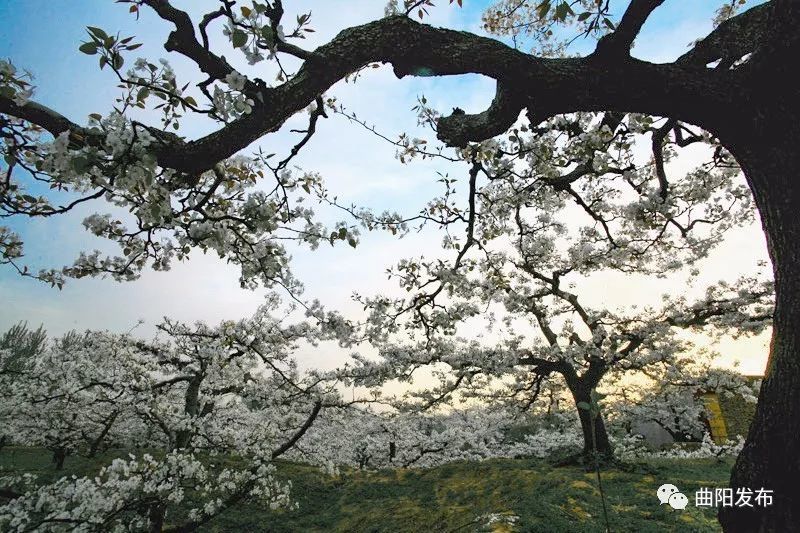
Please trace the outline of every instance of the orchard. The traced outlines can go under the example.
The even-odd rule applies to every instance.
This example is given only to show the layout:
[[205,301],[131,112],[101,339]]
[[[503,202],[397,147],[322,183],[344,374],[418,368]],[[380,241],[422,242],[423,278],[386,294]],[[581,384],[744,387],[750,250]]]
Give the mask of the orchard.
[[[797,531],[800,439],[800,316],[797,311],[800,229],[796,209],[800,112],[792,64],[799,50],[800,4],[791,0],[721,1],[715,7],[674,6],[676,0],[472,1],[392,0],[378,10],[340,14],[350,23],[334,28],[313,2],[118,0],[108,14],[85,21],[82,40],[63,53],[80,61],[72,79],[48,79],[49,69],[14,58],[15,29],[0,54],[0,284],[46,285],[55,295],[93,279],[143,286],[208,254],[234,269],[239,289],[263,298],[256,310],[217,321],[163,317],[147,331],[94,325],[84,317],[50,335],[46,314],[10,317],[0,342],[0,454],[34,449],[51,462],[45,477],[14,468],[0,472],[0,529],[12,531],[194,531],[213,527],[247,506],[260,505],[275,523],[301,509],[285,464],[306,465],[339,484],[365,472],[412,471],[531,458],[592,472],[603,506],[590,512],[599,531],[626,524],[625,512],[603,492],[603,472],[641,461],[733,457],[729,490],[770,489],[770,506],[719,506],[719,525],[725,532]],[[708,393],[756,404],[749,430],[726,441],[712,436]],[[762,383],[721,362],[720,346],[772,335]],[[687,21],[703,13],[705,32],[685,42],[666,44],[682,52],[668,60],[645,56],[679,11]],[[51,87],[79,86],[88,79],[102,79],[112,102],[79,98],[85,117],[60,107]],[[339,162],[330,137],[356,133],[393,155],[381,169],[369,168],[369,148]],[[68,264],[49,261],[59,253],[40,253],[46,225],[75,220],[65,240],[82,243]],[[437,83],[478,77],[494,89],[480,109]],[[337,169],[353,172],[363,188],[386,186],[395,171],[414,208],[378,194],[358,194]],[[350,301],[334,301],[302,274],[307,263],[334,287],[342,269]],[[767,242],[763,259],[755,236],[730,260],[731,243],[756,225]],[[634,428],[653,424],[675,444],[655,448]],[[364,259],[381,241],[398,254],[387,268]],[[398,130],[380,119],[408,103],[412,125]],[[367,90],[382,75],[388,86],[402,84],[405,101]],[[524,520],[494,510],[476,519],[524,529]],[[95,465],[82,475],[60,473],[78,459]],[[374,117],[361,114],[361,99],[379,98]],[[2,9],[23,18],[36,10],[19,3]],[[338,266],[325,260],[329,248],[350,263]],[[157,315],[170,301],[150,302]],[[124,15],[126,31],[110,25]],[[383,284],[365,282],[377,271]]]

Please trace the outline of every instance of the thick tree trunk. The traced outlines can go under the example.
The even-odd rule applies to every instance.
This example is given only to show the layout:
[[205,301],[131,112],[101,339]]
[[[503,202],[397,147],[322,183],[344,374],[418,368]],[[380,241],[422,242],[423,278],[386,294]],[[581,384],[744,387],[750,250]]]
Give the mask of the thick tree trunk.
[[732,473],[731,484],[732,488],[763,489],[774,490],[772,506],[720,508],[719,518],[725,532],[783,532],[800,531],[800,382],[800,122],[800,115],[794,110],[797,100],[793,99],[778,112],[757,117],[747,139],[741,139],[740,150],[733,150],[750,183],[766,235],[775,277],[776,300],[770,356],[753,421],[743,450],[737,460]]
[[183,449],[187,448],[190,443],[192,439],[192,433],[188,430],[180,430],[176,433],[175,444],[175,449]]
[[151,505],[148,513],[149,525],[148,529],[149,533],[161,533],[163,529],[166,513],[166,505],[159,503]]
[[602,413],[598,413],[593,417],[588,410],[578,407],[579,403],[584,402],[587,404],[591,404],[591,389],[586,388],[572,391],[574,401],[578,411],[584,440],[584,444],[583,453],[584,457],[593,457],[595,450],[600,458],[604,459],[609,459],[613,457],[613,451],[603,419]]
[[102,431],[95,440],[91,444],[87,456],[89,458],[94,458],[100,450],[101,444],[102,446],[104,440],[114,423],[119,413],[118,411],[114,411],[106,421]]
[[[200,374],[189,382],[185,395],[185,402],[184,411],[186,415],[193,418],[197,416],[199,409],[199,391],[204,375]],[[176,438],[175,447],[179,449],[187,448],[191,442],[194,435],[193,430],[186,429],[180,430],[176,433]]]
[[64,465],[65,460],[68,454],[67,449],[62,447],[59,447],[52,450],[53,454],[52,460],[55,466],[55,470],[62,470]]

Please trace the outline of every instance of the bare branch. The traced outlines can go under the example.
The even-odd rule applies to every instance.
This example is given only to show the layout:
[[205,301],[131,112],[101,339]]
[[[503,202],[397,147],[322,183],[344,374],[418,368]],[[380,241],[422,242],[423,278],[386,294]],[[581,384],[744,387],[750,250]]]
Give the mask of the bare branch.
[[[216,79],[222,79],[235,70],[223,58],[212,53],[196,39],[194,28],[191,19],[187,13],[172,6],[168,0],[144,0],[145,4],[152,8],[162,19],[172,22],[175,26],[175,30],[170,33],[163,47],[168,51],[175,51],[193,60],[204,73]],[[255,85],[250,82],[253,89]]]
[[61,133],[68,130],[83,136],[84,139],[91,137],[82,127],[74,123],[59,113],[41,104],[31,101],[22,106],[17,105],[12,99],[4,96],[0,96],[0,113],[7,114],[27,121],[43,128],[54,136],[58,136]]
[[655,165],[655,171],[659,184],[659,194],[662,201],[666,201],[669,193],[669,186],[664,165],[664,141],[669,133],[676,125],[678,121],[672,120],[667,120],[665,124],[652,132],[652,151]]
[[292,448],[309,429],[317,417],[322,407],[322,402],[318,399],[314,404],[313,408],[305,422],[291,438],[272,452],[271,456],[273,460],[277,458]]
[[653,11],[662,4],[665,0],[632,0],[628,6],[622,18],[615,31],[605,36],[599,40],[595,52],[596,56],[621,58],[628,57],[635,38],[640,32],[642,27]]

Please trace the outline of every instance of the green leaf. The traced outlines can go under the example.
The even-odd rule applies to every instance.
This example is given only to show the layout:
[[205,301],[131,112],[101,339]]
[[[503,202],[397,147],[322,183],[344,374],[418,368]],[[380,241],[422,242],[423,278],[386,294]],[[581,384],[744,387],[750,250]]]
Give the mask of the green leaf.
[[577,407],[584,410],[589,411],[591,410],[591,407],[589,403],[581,401],[577,403]]
[[101,56],[99,59],[99,64],[101,71],[104,67],[108,62],[107,58],[105,56]]
[[347,229],[343,227],[338,230],[338,237],[340,240],[344,240],[346,238],[347,234]]
[[240,48],[246,45],[247,41],[247,35],[243,30],[238,29],[233,32],[232,37],[232,43],[235,48]]
[[93,55],[97,53],[97,44],[93,42],[88,42],[83,44],[79,47],[79,51],[83,52],[85,54],[89,55]]
[[102,115],[101,115],[97,113],[92,113],[88,115],[91,118],[97,121],[99,121],[102,119]]
[[536,8],[537,14],[540,19],[544,19],[548,13],[550,9],[551,5],[549,0],[543,2]]
[[104,40],[108,38],[108,36],[106,32],[100,28],[96,27],[87,26],[87,30],[94,36],[101,40]]
[[569,5],[565,0],[560,3],[556,7],[554,18],[559,21],[566,21],[566,17],[574,13]]
[[592,14],[592,13],[587,11],[582,13],[578,16],[577,20],[581,22],[587,20]]
[[348,243],[352,248],[356,248],[357,244],[356,240],[354,238],[350,237],[349,239],[348,237]]
[[609,29],[614,30],[616,29],[616,27],[613,22],[609,19],[604,17],[603,22]]
[[116,70],[120,70],[124,63],[124,58],[119,54],[117,53],[112,56],[113,66]]
[[138,91],[137,96],[137,101],[143,101],[149,96],[150,92],[148,88],[142,88]]
[[137,43],[135,44],[134,44],[127,46],[127,50],[134,50],[142,46],[142,43]]
[[86,157],[82,156],[77,156],[71,160],[71,165],[74,170],[79,173],[82,173],[89,169],[90,165],[89,161]]

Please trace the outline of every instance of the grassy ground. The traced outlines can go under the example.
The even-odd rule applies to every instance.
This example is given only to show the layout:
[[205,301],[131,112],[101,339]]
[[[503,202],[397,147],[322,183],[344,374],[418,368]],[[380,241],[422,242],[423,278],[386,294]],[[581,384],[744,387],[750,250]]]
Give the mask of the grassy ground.
[[[500,532],[604,532],[601,501],[594,473],[575,467],[555,467],[538,460],[495,460],[478,463],[455,463],[428,470],[397,470],[374,472],[347,472],[336,478],[327,477],[314,468],[295,464],[282,464],[278,472],[293,481],[293,494],[300,507],[295,511],[276,514],[254,504],[233,509],[217,519],[206,531],[235,532],[453,532],[491,531]],[[727,486],[731,461],[709,460],[659,460],[628,465],[603,471],[603,482],[609,506],[609,518],[613,532],[719,531],[714,509],[694,507],[694,492],[701,487]],[[6,448],[0,454],[0,476],[11,471],[38,473],[44,480],[54,476],[47,454],[35,449]],[[659,505],[654,492],[662,483],[673,483],[689,497],[689,506],[682,511]],[[62,474],[81,474],[95,471],[100,463],[70,457]],[[489,513],[518,516],[514,526],[498,524],[485,527]]]

